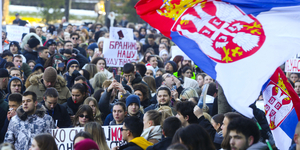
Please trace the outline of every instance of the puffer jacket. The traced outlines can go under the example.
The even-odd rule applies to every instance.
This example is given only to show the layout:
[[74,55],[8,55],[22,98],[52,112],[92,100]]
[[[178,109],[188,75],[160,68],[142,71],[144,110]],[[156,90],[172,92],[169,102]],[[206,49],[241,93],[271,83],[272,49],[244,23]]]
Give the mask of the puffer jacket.
[[17,110],[17,115],[13,116],[9,124],[8,129],[6,133],[4,142],[8,142],[12,144],[14,144],[15,148],[19,150],[27,150],[30,148],[32,140],[36,135],[43,133],[50,133],[51,129],[55,128],[54,122],[51,116],[47,115],[45,107],[39,104],[36,106],[36,110],[34,114],[32,115],[27,116],[27,115],[24,111],[22,106],[20,106]]
[[[31,85],[28,87],[26,91],[32,91],[36,93],[37,95],[37,101],[40,102],[43,100],[43,95],[46,90],[46,87],[44,86],[42,76],[43,78],[43,74],[39,74],[31,77],[29,81],[30,81]],[[57,78],[57,80],[54,86],[54,87],[58,92],[59,94],[58,99],[58,103],[61,104],[62,104],[67,101],[68,98],[71,97],[71,94],[67,86],[66,87],[67,83],[64,78],[58,75]]]

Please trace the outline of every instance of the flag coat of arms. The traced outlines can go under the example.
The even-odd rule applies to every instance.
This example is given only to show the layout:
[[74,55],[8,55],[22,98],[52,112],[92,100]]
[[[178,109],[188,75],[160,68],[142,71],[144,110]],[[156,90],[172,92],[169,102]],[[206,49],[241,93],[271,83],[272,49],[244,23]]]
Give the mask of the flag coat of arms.
[[217,80],[223,88],[226,97],[230,105],[239,112],[248,117],[253,118],[252,109],[247,107],[257,99],[264,83],[269,79],[276,69],[276,68],[294,55],[299,52],[300,42],[300,6],[299,8],[300,1],[258,1],[228,0],[224,1],[204,0],[140,0],[135,7],[138,15],[153,27],[159,30],[163,34],[171,39],[177,45],[205,72],[213,78]]
[[277,147],[282,150],[287,149],[290,147],[294,134],[296,126],[298,122],[300,115],[300,100],[297,94],[280,68],[277,68],[273,75],[271,77],[265,84],[263,87],[263,93],[265,113],[267,119],[275,141]]

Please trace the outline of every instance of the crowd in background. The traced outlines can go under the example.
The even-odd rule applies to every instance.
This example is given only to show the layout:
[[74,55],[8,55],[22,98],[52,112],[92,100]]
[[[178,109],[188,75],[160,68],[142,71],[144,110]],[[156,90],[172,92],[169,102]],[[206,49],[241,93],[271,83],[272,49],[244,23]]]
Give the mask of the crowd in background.
[[[251,120],[244,117],[229,106],[220,85],[204,72],[190,60],[180,55],[172,56],[172,47],[174,43],[154,29],[148,28],[142,24],[129,23],[124,16],[120,24],[115,23],[110,25],[134,29],[133,30],[138,56],[136,60],[121,67],[108,67],[103,52],[104,39],[109,37],[109,27],[98,24],[87,24],[79,26],[70,24],[65,27],[49,25],[45,33],[41,27],[30,28],[30,33],[23,35],[21,42],[11,41],[7,38],[7,33],[2,30],[2,48],[0,60],[0,139],[2,148],[29,149],[57,149],[54,139],[48,134],[51,129],[60,128],[84,127],[84,131],[76,135],[73,142],[75,150],[86,149],[110,149],[106,143],[104,132],[101,126],[112,125],[122,125],[121,131],[123,139],[127,144],[111,149],[162,149],[179,150],[222,149],[267,149],[267,143],[275,148],[272,135],[264,113],[255,103],[251,105],[255,118]],[[290,74],[291,79],[295,84],[295,91],[300,95],[300,85],[297,74]],[[199,99],[204,102],[203,106],[198,104]],[[202,91],[205,85],[206,90]]]

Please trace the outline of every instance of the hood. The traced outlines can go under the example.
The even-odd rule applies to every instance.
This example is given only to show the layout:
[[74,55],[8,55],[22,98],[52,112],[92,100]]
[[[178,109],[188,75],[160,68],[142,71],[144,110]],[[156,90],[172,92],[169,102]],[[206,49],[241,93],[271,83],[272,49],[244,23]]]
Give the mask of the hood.
[[79,54],[80,52],[78,49],[74,48],[73,47],[72,53]]
[[37,51],[33,50],[32,47],[31,49],[27,43],[25,46],[24,44],[23,52],[24,56],[26,53],[37,53],[34,55],[38,55]]
[[150,142],[145,139],[146,138],[141,137],[137,137],[135,138],[130,141],[128,141],[134,143],[140,147],[144,150],[146,150],[148,146],[150,146],[154,144]]
[[249,150],[264,150],[268,148],[267,144],[260,142],[256,142],[258,143],[253,144],[248,148],[246,149]]
[[[29,79],[29,81],[31,84],[32,85],[36,85],[43,84],[42,80],[43,74],[42,72],[42,74],[34,75]],[[59,75],[57,75],[57,82],[55,84],[54,88],[60,87],[58,88],[66,86],[67,84],[66,80],[61,76]]]
[[[36,110],[34,114],[35,115],[41,118],[43,118],[46,113],[46,109],[43,105],[39,104],[36,106]],[[23,121],[25,121],[28,117],[26,112],[24,112],[22,104],[17,110],[17,114],[19,118]]]
[[17,77],[13,77],[9,80],[7,88],[8,92],[8,95],[11,94],[11,88],[10,90],[11,81],[15,80],[19,80],[21,83],[21,95],[24,91],[23,84],[21,79]]
[[41,39],[37,34],[33,33],[29,33],[25,35],[22,41],[21,48],[24,49],[25,49],[25,45],[27,45],[28,40],[33,36],[40,41],[40,46],[44,46],[41,44],[43,44]]
[[[140,83],[142,80],[142,79],[141,75],[137,72],[136,71],[135,78],[132,82],[132,84]],[[127,84],[127,82],[124,77],[123,83],[126,84]]]
[[39,69],[40,67],[44,72],[44,68],[42,64],[36,64],[32,71],[33,72]]

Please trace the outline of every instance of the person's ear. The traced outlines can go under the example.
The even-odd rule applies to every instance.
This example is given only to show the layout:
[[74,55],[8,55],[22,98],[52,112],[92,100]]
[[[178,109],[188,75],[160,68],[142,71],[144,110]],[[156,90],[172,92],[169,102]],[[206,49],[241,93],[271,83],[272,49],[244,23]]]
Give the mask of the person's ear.
[[252,145],[254,141],[254,137],[253,136],[249,136],[251,137],[248,137],[248,146],[251,146]]
[[162,128],[162,133],[165,137],[166,136],[164,130]]
[[183,118],[187,121],[189,120],[189,116],[187,114],[187,116]]
[[38,103],[36,99],[35,104],[36,107]]

